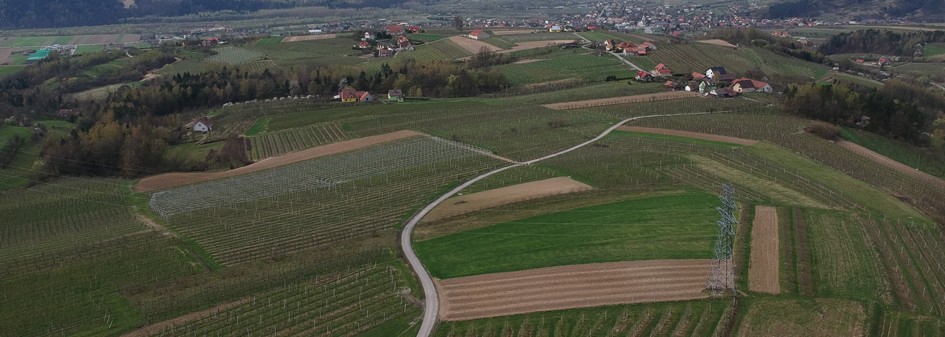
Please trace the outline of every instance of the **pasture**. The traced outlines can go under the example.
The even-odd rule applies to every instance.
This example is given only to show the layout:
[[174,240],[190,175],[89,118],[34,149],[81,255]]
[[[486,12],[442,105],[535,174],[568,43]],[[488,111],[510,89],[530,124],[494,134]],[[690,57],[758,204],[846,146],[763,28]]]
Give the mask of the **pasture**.
[[31,47],[35,48],[55,44],[59,44],[64,45],[68,44],[81,45],[103,45],[111,43],[132,43],[140,41],[140,35],[136,34],[101,34],[99,35],[75,35],[53,36],[18,36],[0,37],[0,48],[4,47],[15,48]]
[[238,47],[223,47],[213,50],[217,53],[206,59],[209,61],[226,63],[232,65],[239,65],[249,63],[263,58],[264,54],[262,53]]
[[551,49],[546,52],[539,51],[525,52],[518,54],[538,61],[528,63],[508,64],[495,67],[504,73],[515,84],[529,84],[546,82],[570,78],[579,78],[591,82],[599,82],[604,80],[609,76],[623,79],[632,77],[629,67],[612,57],[606,56],[596,56],[583,49],[573,49],[565,50]]

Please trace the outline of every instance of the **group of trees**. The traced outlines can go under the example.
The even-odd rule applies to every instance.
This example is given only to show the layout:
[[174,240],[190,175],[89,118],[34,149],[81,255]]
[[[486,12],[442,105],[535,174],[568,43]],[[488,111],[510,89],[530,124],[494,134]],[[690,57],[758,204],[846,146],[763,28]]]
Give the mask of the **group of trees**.
[[[228,103],[300,95],[315,95],[327,98],[335,95],[345,86],[351,85],[359,90],[381,93],[391,89],[402,89],[409,96],[447,97],[472,96],[500,91],[510,86],[504,75],[489,66],[509,62],[509,56],[481,53],[468,62],[439,61],[422,63],[409,59],[393,67],[384,63],[379,71],[374,73],[361,72],[354,74],[349,67],[338,66],[303,68],[254,70],[236,66],[220,66],[198,74],[185,73],[156,79],[137,87],[122,87],[103,100],[92,102],[62,102],[62,98],[51,94],[43,105],[65,104],[82,113],[74,119],[77,127],[68,137],[49,142],[43,150],[49,172],[55,174],[122,175],[132,177],[142,174],[172,170],[200,170],[210,165],[236,167],[246,162],[244,145],[237,139],[228,139],[222,150],[212,153],[203,164],[164,156],[166,148],[181,141],[181,125],[191,112]],[[32,85],[19,92],[39,93],[44,86],[25,77],[17,77],[11,86]],[[55,67],[71,69],[71,60],[51,60],[29,67],[36,75],[49,66],[44,63],[66,63]],[[20,100],[23,109],[34,109],[38,103]],[[160,57],[154,57],[156,64],[163,62]]]
[[825,59],[824,55],[817,51],[807,47],[790,38],[781,38],[773,36],[769,33],[752,28],[747,29],[737,28],[721,28],[712,33],[714,37],[727,41],[734,44],[747,45],[768,49],[777,53],[811,62],[822,63]]
[[786,99],[783,105],[786,111],[793,114],[837,124],[852,126],[858,125],[868,130],[894,138],[925,146],[932,140],[926,135],[933,130],[933,121],[945,108],[945,97],[919,85],[899,80],[891,80],[879,89],[851,86],[843,83],[827,84],[809,83],[789,86],[786,92]]
[[912,56],[917,45],[933,42],[945,42],[945,30],[927,31],[897,32],[888,30],[870,29],[836,34],[820,46],[820,51],[826,54],[849,53],[861,53],[866,52],[870,53]]

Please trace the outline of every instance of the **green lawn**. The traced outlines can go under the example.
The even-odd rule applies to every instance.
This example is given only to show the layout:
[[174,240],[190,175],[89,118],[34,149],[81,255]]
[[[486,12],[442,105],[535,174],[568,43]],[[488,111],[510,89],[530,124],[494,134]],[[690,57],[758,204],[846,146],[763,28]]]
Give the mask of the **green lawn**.
[[945,43],[929,43],[924,46],[923,51],[923,56],[933,56],[938,55],[945,54]]
[[618,78],[627,78],[632,77],[629,67],[610,55],[597,56],[580,49],[571,49],[569,50],[556,50],[543,54],[536,54],[530,51],[532,56],[524,57],[539,60],[534,62],[501,65],[495,68],[503,72],[509,80],[516,84],[527,84],[574,78],[584,79],[590,81],[604,81],[607,77],[612,75]]
[[415,249],[435,277],[446,278],[563,265],[630,260],[710,258],[716,234],[715,228],[717,197],[703,192],[677,192],[658,195],[638,195],[623,201],[542,215],[495,225],[418,242]]
[[945,177],[945,155],[935,154],[930,150],[914,146],[903,142],[897,141],[868,132],[846,128],[841,129],[841,136],[845,139],[865,147],[899,162],[933,175],[940,177]]
[[423,33],[419,33],[417,34],[408,34],[407,36],[412,40],[417,40],[425,42],[430,42],[434,41],[439,40],[445,37],[445,36],[439,34]]
[[85,54],[97,52],[100,52],[104,50],[104,46],[102,45],[78,45],[76,51],[77,55],[81,54]]

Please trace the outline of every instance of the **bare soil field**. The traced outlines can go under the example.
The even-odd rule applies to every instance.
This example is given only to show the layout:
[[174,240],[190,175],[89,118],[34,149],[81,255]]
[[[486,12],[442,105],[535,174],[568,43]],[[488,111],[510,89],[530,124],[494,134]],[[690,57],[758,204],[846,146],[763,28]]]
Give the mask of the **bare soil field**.
[[139,34],[126,34],[122,35],[121,40],[120,42],[125,43],[130,43],[139,42],[141,39]]
[[540,61],[544,61],[546,59],[522,59],[512,63],[515,64],[526,64]]
[[703,133],[666,129],[631,126],[621,126],[616,130],[625,131],[658,134],[691,138],[722,142],[748,146],[755,145],[757,141],[747,139],[717,135]]
[[711,39],[707,40],[700,40],[696,41],[696,42],[714,45],[723,47],[732,48],[737,48],[737,46],[730,43],[726,41],[719,39]]
[[479,53],[482,48],[484,47],[493,52],[501,51],[501,49],[497,47],[487,43],[469,38],[465,36],[452,36],[447,39],[453,42],[465,49],[469,52],[474,54]]
[[556,103],[543,105],[543,107],[556,110],[565,110],[585,108],[611,105],[635,103],[640,102],[677,99],[699,97],[701,96],[698,92],[675,91],[677,92],[667,92],[648,94],[616,97],[597,99]]
[[304,41],[312,41],[317,40],[332,39],[337,36],[334,34],[325,34],[321,35],[312,35],[290,36],[286,37],[280,42],[284,43]]
[[563,266],[502,273],[480,275],[435,281],[441,297],[440,318],[447,321],[465,320],[542,311],[621,304],[699,299],[708,297],[704,290],[711,260],[648,260]]
[[166,329],[200,319],[218,312],[224,311],[248,302],[252,300],[252,298],[245,299],[229,303],[222,304],[205,310],[191,313],[168,320],[152,324],[122,335],[122,337],[140,337],[151,336],[159,334]]
[[884,156],[869,149],[852,142],[840,140],[835,143],[853,152],[864,156],[878,163],[896,170],[905,174],[929,183],[945,188],[945,181],[937,177],[915,169],[909,166]]
[[751,244],[751,252],[749,266],[749,290],[759,292],[774,294],[780,294],[780,275],[778,221],[776,208],[767,206],[756,206],[754,220],[752,225]]
[[424,134],[408,130],[403,130],[390,133],[338,142],[294,152],[289,153],[279,156],[267,158],[250,165],[231,170],[218,172],[172,172],[147,177],[140,180],[135,187],[136,192],[148,192],[229,177],[255,172],[310,159],[354,150],[401,139],[419,136]]
[[500,53],[509,53],[522,50],[541,48],[564,44],[574,42],[574,38],[570,40],[556,40],[540,41],[520,42],[515,44],[517,45],[509,49],[505,49],[498,52]]
[[11,56],[12,52],[13,49],[7,48],[0,48],[0,65],[4,64],[8,62],[9,62],[9,57]]
[[515,35],[528,34],[536,32],[536,30],[532,29],[520,29],[518,30],[493,30],[493,34],[497,36]]
[[538,181],[525,183],[454,197],[448,199],[432,210],[423,220],[424,222],[435,221],[488,208],[555,195],[579,192],[594,189],[589,185],[579,182],[568,177],[557,177]]

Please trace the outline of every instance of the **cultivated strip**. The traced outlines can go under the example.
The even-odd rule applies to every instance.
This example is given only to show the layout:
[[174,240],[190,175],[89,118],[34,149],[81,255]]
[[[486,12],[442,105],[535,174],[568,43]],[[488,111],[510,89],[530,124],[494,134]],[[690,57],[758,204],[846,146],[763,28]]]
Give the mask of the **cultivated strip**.
[[778,231],[778,221],[776,208],[768,206],[756,206],[755,215],[752,225],[751,244],[751,253],[749,267],[749,290],[759,292],[774,294],[780,294],[780,269]]
[[589,185],[579,182],[568,177],[558,177],[538,181],[519,184],[450,198],[432,210],[423,220],[425,222],[439,220],[467,213],[512,203],[525,201],[555,195],[579,192],[594,189]]
[[935,176],[921,171],[882,155],[860,145],[847,141],[841,140],[836,142],[837,144],[846,149],[863,156],[875,162],[887,167],[891,168],[904,174],[938,186],[945,189],[945,181]]
[[740,138],[703,133],[677,130],[634,126],[622,126],[617,129],[623,131],[625,131],[645,133],[667,135],[706,140],[729,143],[748,146],[754,145],[758,141]]
[[135,185],[136,192],[149,192],[218,179],[236,176],[259,171],[319,157],[356,150],[374,145],[422,135],[418,132],[405,130],[390,133],[338,142],[304,150],[290,153],[275,157],[267,158],[253,164],[232,170],[220,172],[209,172],[187,173],[176,172],[161,174],[144,178]]
[[442,280],[437,282],[442,295],[441,318],[445,320],[465,320],[542,311],[621,304],[699,299],[708,296],[704,291],[707,271],[712,260],[647,260],[563,266],[512,272],[488,274]]

